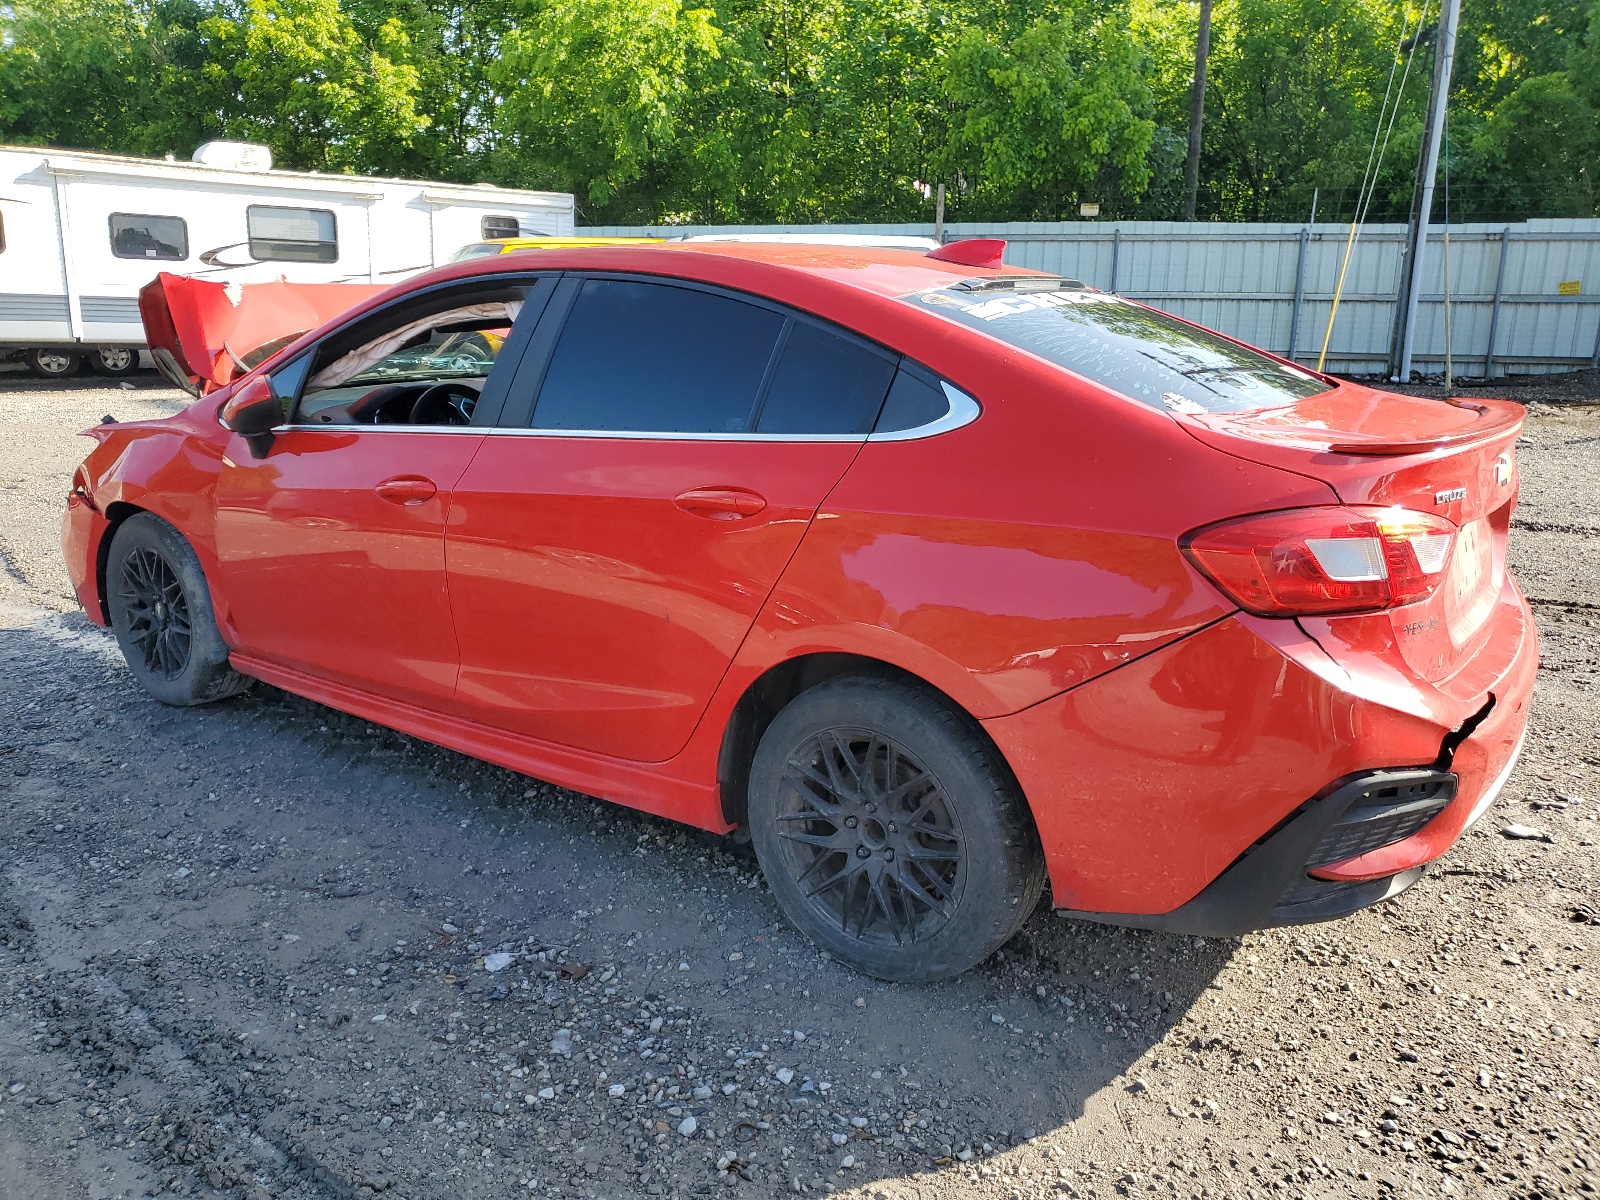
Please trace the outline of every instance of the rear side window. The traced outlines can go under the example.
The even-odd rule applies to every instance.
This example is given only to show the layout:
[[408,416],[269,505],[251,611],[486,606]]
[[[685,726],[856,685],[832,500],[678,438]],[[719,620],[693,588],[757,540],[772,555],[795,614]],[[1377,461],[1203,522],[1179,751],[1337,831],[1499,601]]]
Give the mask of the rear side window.
[[120,258],[167,260],[182,260],[188,257],[187,229],[184,219],[171,216],[128,214],[113,214],[109,217],[110,245],[114,256]]
[[896,375],[874,429],[876,433],[891,433],[919,429],[943,418],[950,412],[950,401],[943,388],[931,378],[925,378],[920,372],[908,367],[902,367]]
[[906,296],[906,301],[1038,356],[1153,408],[1189,413],[1243,411],[1282,406],[1329,390],[1329,385],[1309,372],[1282,364],[1248,348],[1154,310],[1054,277],[1026,277],[963,283]]
[[775,345],[786,318],[767,309],[695,289],[627,280],[591,279],[584,282],[556,343],[533,416],[534,428],[657,433],[721,433],[746,431]]
[[520,222],[515,216],[487,215],[481,219],[481,238],[486,239],[517,238],[520,233]]
[[333,263],[339,258],[335,214],[329,210],[256,205],[247,208],[247,228],[250,253],[256,260]]
[[759,433],[803,435],[868,433],[872,428],[895,368],[895,361],[856,341],[799,320],[790,323],[755,426]]

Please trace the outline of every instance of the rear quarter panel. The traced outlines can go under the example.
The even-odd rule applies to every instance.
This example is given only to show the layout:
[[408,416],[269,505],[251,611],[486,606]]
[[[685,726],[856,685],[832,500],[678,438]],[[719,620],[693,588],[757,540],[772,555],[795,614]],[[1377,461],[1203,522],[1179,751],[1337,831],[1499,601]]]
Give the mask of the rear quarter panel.
[[1199,524],[1246,511],[1332,501],[1328,487],[1283,471],[1235,459],[1200,445],[1162,415],[960,329],[914,356],[976,397],[984,411],[971,425],[918,441],[870,442],[828,497],[742,651],[740,666],[750,670],[810,651],[839,650],[886,660],[935,684],[979,719],[1013,713],[1125,664],[1228,615],[1234,608],[1191,568],[1178,550],[1177,537]]

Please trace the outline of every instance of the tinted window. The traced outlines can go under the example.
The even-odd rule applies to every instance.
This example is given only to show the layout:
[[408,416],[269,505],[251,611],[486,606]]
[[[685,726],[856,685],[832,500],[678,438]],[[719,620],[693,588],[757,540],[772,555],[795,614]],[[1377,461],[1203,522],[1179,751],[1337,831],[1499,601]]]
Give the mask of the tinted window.
[[338,254],[335,214],[329,210],[265,206],[250,206],[247,210],[247,227],[250,254],[258,260],[274,261],[337,262]]
[[115,257],[168,260],[182,260],[188,257],[186,223],[179,217],[151,215],[112,214],[109,219],[111,249]]
[[518,218],[511,216],[499,216],[492,215],[481,218],[481,237],[485,239],[514,238],[520,235],[520,224]]
[[1329,390],[1329,385],[1307,371],[1281,364],[1253,350],[1115,296],[1080,289],[1081,285],[1047,277],[1022,281],[1008,288],[981,287],[967,290],[961,285],[914,294],[906,300],[1036,355],[1151,407],[1181,412],[1240,411],[1279,406]]
[[792,323],[763,403],[757,425],[758,432],[780,434],[845,434],[870,432],[894,370],[894,361],[848,338],[797,320]]
[[726,297],[687,288],[619,280],[587,280],[583,286],[561,332],[534,410],[533,425],[537,428],[645,432],[745,432],[784,317],[773,312]]
[[896,375],[874,429],[878,433],[896,432],[914,429],[927,425],[947,415],[950,409],[950,403],[942,387],[903,367]]

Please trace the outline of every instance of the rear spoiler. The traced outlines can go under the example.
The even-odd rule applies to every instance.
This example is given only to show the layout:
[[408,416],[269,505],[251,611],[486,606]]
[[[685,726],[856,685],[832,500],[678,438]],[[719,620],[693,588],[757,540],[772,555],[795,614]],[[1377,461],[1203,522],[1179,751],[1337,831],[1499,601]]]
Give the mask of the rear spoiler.
[[218,389],[249,368],[246,361],[252,352],[316,328],[390,286],[346,283],[299,284],[282,281],[242,285],[163,273],[139,292],[139,307],[148,346],[158,368],[173,383],[196,397]]
[[1353,440],[1334,442],[1328,448],[1335,453],[1381,457],[1407,455],[1443,449],[1478,441],[1505,433],[1518,425],[1525,419],[1526,411],[1520,404],[1502,400],[1472,401],[1448,397],[1442,402],[1476,414],[1476,423],[1437,434],[1398,439]]

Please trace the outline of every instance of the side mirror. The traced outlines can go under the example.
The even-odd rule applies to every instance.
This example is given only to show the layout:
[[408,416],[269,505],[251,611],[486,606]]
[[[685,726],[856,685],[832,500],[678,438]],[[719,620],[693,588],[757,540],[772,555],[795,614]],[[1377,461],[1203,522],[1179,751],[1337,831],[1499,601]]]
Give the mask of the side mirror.
[[272,430],[284,423],[283,405],[267,377],[262,376],[250,381],[224,403],[218,416],[224,427],[241,435],[248,443],[254,458],[264,458],[274,441]]

